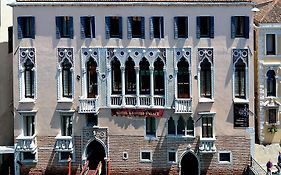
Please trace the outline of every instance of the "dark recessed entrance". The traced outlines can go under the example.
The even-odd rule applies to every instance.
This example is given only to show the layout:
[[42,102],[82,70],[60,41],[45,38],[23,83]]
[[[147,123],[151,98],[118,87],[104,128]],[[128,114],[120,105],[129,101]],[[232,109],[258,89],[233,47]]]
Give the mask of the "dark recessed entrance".
[[194,154],[190,152],[188,152],[182,157],[181,164],[181,175],[199,175],[199,165],[198,160]]
[[87,152],[86,150],[87,156],[87,160],[89,160],[89,162],[88,166],[90,170],[96,170],[99,163],[100,162],[102,162],[102,171],[101,175],[106,175],[106,163],[104,159],[106,157],[105,150],[104,146],[99,142],[97,140],[93,140],[87,147]]

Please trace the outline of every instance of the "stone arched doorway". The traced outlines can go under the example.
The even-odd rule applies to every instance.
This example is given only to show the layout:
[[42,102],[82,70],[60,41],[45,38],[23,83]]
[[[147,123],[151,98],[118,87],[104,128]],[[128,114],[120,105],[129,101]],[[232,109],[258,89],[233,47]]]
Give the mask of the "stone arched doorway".
[[105,149],[102,143],[96,140],[93,140],[93,141],[89,143],[86,149],[86,155],[87,159],[89,162],[88,166],[89,170],[95,170],[100,162],[102,163],[102,170],[101,175],[106,175],[106,162],[105,157],[106,159],[106,154]]
[[199,161],[197,157],[193,152],[189,151],[187,151],[182,157],[180,164],[180,175],[199,175],[200,171],[199,165]]

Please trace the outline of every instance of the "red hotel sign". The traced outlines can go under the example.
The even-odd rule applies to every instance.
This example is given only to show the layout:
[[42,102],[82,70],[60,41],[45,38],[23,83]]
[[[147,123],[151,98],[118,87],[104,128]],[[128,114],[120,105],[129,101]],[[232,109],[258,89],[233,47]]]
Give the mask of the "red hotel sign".
[[162,117],[163,115],[164,109],[131,109],[125,108],[127,109],[111,109],[112,116],[123,116],[132,117],[136,116],[145,117]]

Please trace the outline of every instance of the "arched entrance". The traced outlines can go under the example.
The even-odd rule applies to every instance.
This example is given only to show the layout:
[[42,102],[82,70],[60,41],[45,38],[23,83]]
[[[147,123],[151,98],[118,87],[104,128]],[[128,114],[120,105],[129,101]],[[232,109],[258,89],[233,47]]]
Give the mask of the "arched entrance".
[[179,174],[184,175],[199,175],[199,163],[198,159],[194,153],[190,151],[188,152],[186,152],[183,156],[181,160],[181,173]]
[[95,170],[100,162],[102,162],[102,171],[101,175],[106,175],[106,160],[105,162],[106,154],[105,149],[103,145],[98,141],[97,140],[93,140],[87,147],[86,152],[87,159],[89,162],[88,166],[90,170]]

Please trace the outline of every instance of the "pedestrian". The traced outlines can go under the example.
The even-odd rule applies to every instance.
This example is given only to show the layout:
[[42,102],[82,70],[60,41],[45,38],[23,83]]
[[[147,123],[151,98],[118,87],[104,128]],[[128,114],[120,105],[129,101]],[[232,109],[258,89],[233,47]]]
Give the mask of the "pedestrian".
[[278,160],[277,164],[279,167],[280,170],[281,166],[281,151],[279,151]]
[[269,160],[266,165],[267,169],[267,175],[272,175],[272,170],[273,164],[270,159]]

